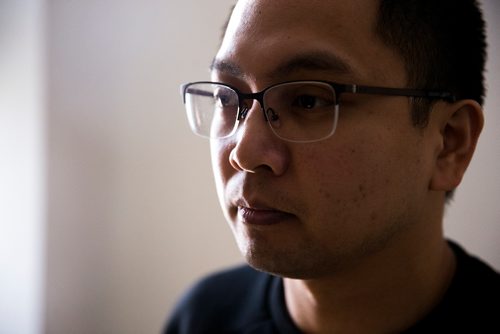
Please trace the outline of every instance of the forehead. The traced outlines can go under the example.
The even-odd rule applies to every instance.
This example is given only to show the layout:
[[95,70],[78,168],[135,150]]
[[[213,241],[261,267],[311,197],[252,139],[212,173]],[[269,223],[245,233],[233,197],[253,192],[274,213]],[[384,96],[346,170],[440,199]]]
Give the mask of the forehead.
[[230,22],[228,31],[241,30],[253,30],[261,28],[265,30],[284,23],[293,23],[293,26],[288,26],[285,28],[293,28],[298,26],[313,29],[320,28],[319,31],[326,31],[336,27],[340,27],[345,23],[355,20],[358,25],[371,25],[375,22],[379,0],[296,0],[292,1],[286,0],[239,0],[234,8]]
[[284,63],[293,63],[293,58],[311,58],[309,62],[300,62],[305,65],[305,70],[311,69],[321,62],[320,70],[325,70],[324,65],[332,65],[332,69],[342,75],[347,74],[362,81],[370,76],[386,76],[387,65],[397,70],[399,60],[397,55],[380,41],[375,31],[378,9],[378,0],[323,0],[319,1],[305,0],[288,1],[278,0],[239,0],[233,12],[221,46],[215,60],[215,72],[228,72],[235,75],[250,77],[261,77],[275,75],[279,70],[288,67]]

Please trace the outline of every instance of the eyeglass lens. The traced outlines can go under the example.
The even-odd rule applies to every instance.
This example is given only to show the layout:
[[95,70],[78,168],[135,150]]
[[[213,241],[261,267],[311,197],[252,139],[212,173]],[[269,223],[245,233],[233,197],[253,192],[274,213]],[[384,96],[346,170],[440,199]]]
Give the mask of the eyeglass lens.
[[[320,140],[331,135],[335,129],[337,118],[337,104],[335,92],[331,86],[325,83],[304,81],[280,84],[265,90],[262,108],[273,132],[280,138],[291,141],[303,142]],[[235,131],[238,124],[238,114],[243,103],[239,99],[238,93],[230,87],[224,85],[211,83],[196,83],[188,86],[185,92],[185,99],[189,122],[194,132],[200,135],[212,138],[222,138],[232,135]]]

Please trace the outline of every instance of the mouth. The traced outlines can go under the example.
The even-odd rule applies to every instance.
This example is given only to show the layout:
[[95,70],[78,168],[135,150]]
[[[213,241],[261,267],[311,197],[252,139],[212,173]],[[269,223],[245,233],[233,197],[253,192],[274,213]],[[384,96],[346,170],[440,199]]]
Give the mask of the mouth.
[[237,215],[240,221],[247,225],[266,226],[279,224],[294,218],[295,216],[292,214],[272,208],[261,206],[239,205],[237,207]]

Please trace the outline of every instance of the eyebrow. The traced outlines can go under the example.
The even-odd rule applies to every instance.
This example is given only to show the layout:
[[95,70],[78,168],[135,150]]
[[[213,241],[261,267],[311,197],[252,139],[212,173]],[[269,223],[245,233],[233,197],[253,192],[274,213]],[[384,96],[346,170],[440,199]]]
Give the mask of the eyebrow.
[[[340,75],[353,74],[354,72],[353,68],[349,64],[349,63],[338,56],[329,52],[321,51],[310,51],[312,52],[307,52],[296,54],[274,69],[267,75],[270,78],[282,78],[290,75],[296,72],[303,71],[328,71],[328,72]],[[210,67],[210,71],[216,71],[236,77],[245,77],[246,75],[242,69],[237,64],[224,60],[215,58]]]

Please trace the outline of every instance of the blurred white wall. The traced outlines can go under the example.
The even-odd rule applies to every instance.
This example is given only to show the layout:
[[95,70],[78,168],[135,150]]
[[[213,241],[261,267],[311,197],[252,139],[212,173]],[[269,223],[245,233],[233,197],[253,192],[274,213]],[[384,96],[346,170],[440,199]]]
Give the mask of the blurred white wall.
[[212,2],[206,1],[112,0],[48,1],[48,117],[49,173],[47,311],[46,332],[51,334],[106,333],[158,333],[171,306],[185,288],[197,277],[218,267],[238,262],[239,256],[218,206],[209,163],[208,143],[191,134],[187,125],[178,86],[187,80],[208,79],[208,67],[216,50],[223,23],[233,0]]
[[[216,51],[224,21],[234,0],[212,2],[189,0],[86,0],[0,0],[0,178],[0,333],[157,333],[175,302],[186,288],[203,274],[242,261],[219,208],[212,179],[207,141],[190,134],[177,88],[184,81],[209,79],[208,66]],[[487,76],[490,93],[486,103],[486,126],[474,161],[446,216],[446,233],[500,270],[500,207],[497,202],[500,195],[500,97],[500,43],[494,34],[500,31],[500,2],[493,0],[484,0],[490,35],[490,57]],[[47,164],[47,180],[43,178],[45,160]],[[45,284],[45,297],[41,296],[41,284]],[[41,94],[46,91],[46,104]],[[41,319],[42,302],[45,308]]]
[[43,64],[44,56],[43,26],[44,14],[42,0],[0,0],[0,191],[0,334],[42,333],[44,247],[44,163],[44,68]]

